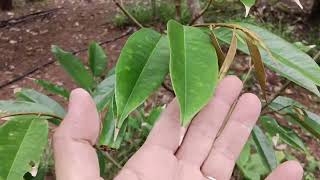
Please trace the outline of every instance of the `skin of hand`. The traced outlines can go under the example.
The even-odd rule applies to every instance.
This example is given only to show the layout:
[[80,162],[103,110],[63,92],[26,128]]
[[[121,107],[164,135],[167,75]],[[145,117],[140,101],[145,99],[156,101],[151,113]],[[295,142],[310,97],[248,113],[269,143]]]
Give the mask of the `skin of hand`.
[[[230,179],[235,163],[255,124],[260,114],[261,104],[259,100],[255,95],[248,93],[243,94],[239,97],[243,86],[241,81],[235,76],[229,76],[220,82],[216,90],[214,97],[196,116],[187,129],[181,127],[179,120],[179,107],[177,101],[173,100],[164,111],[142,147],[132,157],[126,164],[118,175],[114,180],[208,180],[212,179],[221,180],[226,180]],[[100,120],[94,102],[88,93],[82,89],[77,89],[72,91],[70,99],[68,114],[54,133],[53,140],[56,175],[57,180],[93,180],[102,179],[99,174],[99,168],[97,155],[93,146],[97,140],[100,128]],[[303,170],[300,164],[294,161],[289,161],[284,163],[274,170],[265,180],[280,180],[284,179],[295,180],[301,180],[303,176]],[[231,107],[234,102],[237,102],[233,111],[226,125],[223,127],[223,123]],[[223,131],[219,132],[222,125]]]

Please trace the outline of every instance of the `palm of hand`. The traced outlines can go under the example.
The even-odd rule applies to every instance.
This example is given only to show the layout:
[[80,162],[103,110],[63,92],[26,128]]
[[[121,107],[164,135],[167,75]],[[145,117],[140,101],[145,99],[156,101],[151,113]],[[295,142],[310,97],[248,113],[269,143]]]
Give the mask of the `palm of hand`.
[[[170,103],[159,119],[155,126],[152,130],[145,143],[140,149],[127,163],[115,179],[116,180],[227,180],[231,177],[235,163],[259,115],[261,106],[258,98],[252,94],[244,94],[237,100],[242,88],[242,82],[236,77],[230,76],[221,81],[215,92],[215,96],[196,116],[186,130],[180,126],[179,107],[176,100]],[[71,92],[68,114],[54,134],[53,140],[56,176],[58,180],[103,179],[99,177],[99,165],[95,149],[92,147],[97,140],[99,133],[99,117],[94,102],[88,93],[83,90],[79,89]],[[279,166],[272,174],[267,177],[267,180],[279,180],[283,179],[298,180],[302,179],[303,171],[298,162],[290,161]],[[234,101],[236,105],[232,108]]]

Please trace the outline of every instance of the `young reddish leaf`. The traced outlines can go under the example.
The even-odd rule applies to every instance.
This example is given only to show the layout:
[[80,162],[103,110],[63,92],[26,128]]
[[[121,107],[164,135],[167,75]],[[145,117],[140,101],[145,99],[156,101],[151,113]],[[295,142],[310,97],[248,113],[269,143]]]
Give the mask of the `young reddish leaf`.
[[218,63],[220,68],[221,68],[226,57],[223,51],[222,50],[220,45],[218,41],[216,36],[215,36],[214,32],[211,31],[210,33],[210,37],[213,45],[216,50],[216,51],[218,58]]
[[231,43],[225,59],[223,64],[221,68],[220,67],[219,80],[220,80],[224,78],[232,63],[235,57],[237,49],[237,38],[236,33],[234,30],[233,33]]
[[247,36],[246,35],[246,40],[251,57],[253,63],[256,70],[256,75],[261,88],[263,93],[264,98],[267,102],[266,87],[266,78],[264,65],[262,60],[260,52],[257,46],[255,45],[254,40],[253,40]]

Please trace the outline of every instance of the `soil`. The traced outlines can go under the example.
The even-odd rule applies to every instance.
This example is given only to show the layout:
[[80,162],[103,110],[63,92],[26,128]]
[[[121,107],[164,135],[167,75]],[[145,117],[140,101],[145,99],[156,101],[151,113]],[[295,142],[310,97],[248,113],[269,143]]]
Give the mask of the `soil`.
[[[114,27],[112,23],[112,18],[117,9],[111,1],[101,1],[91,2],[91,0],[83,1],[79,1],[47,0],[49,1],[26,4],[22,7],[17,7],[11,12],[0,12],[0,21],[58,7],[62,8],[47,16],[29,20],[23,23],[8,27],[0,28],[0,86],[17,77],[35,67],[50,61],[54,58],[50,52],[51,45],[55,44],[68,51],[76,51],[87,47],[89,43],[93,40],[100,42],[117,37],[127,31],[127,28],[121,29]],[[53,63],[27,76],[21,80],[4,87],[0,91],[0,99],[10,99],[14,97],[14,91],[21,87],[30,88],[34,88],[40,91],[44,91],[32,81],[35,79],[41,79],[48,80],[66,87],[70,90],[77,87],[57,63]],[[296,86],[286,89],[285,94],[297,100],[308,107],[316,113],[320,114],[320,103],[319,99],[305,90]],[[109,57],[109,67],[113,67],[126,40],[126,37],[113,42],[103,45]],[[294,128],[308,144],[313,155],[320,161],[320,150],[318,141],[303,133],[300,128]],[[146,106],[147,108],[154,104],[162,104],[170,101],[174,97],[163,89],[159,93],[152,97],[148,102]],[[278,78],[274,73],[268,71],[268,82],[272,88],[269,89],[270,93],[276,91],[284,82]],[[244,62],[245,57],[240,56],[240,63],[233,65],[233,70],[240,73],[247,72],[247,67]],[[259,95],[259,87],[253,86],[246,89]],[[83,52],[78,55],[82,58],[85,64],[87,57],[87,52]],[[300,160],[304,160],[303,155]]]

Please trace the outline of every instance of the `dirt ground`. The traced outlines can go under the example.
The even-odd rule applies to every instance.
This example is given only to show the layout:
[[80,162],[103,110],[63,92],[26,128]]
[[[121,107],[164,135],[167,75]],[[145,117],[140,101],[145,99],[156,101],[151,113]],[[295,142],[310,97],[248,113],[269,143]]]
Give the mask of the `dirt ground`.
[[[99,42],[115,38],[127,31],[126,29],[117,29],[110,23],[112,15],[116,9],[113,4],[106,2],[97,2],[93,3],[83,2],[49,2],[45,3],[37,3],[28,5],[27,8],[16,9],[14,12],[0,12],[0,21],[15,17],[33,13],[39,11],[61,7],[63,8],[53,13],[49,16],[36,18],[14,26],[0,29],[0,85],[4,84],[9,81],[37,66],[52,60],[53,56],[50,52],[51,45],[57,45],[68,51],[77,51],[87,47],[92,40]],[[42,68],[14,84],[9,85],[0,90],[0,99],[8,99],[13,97],[13,92],[15,88],[24,87],[36,87],[32,80],[37,79],[43,79],[52,81],[61,85],[65,85],[71,89],[75,88],[74,84],[62,69],[55,63]],[[124,38],[108,44],[104,46],[109,56],[109,66],[113,66],[126,39]],[[86,51],[79,54],[85,61],[87,55]]]
[[[110,1],[101,1],[89,2],[92,0],[82,1],[75,1],[49,0],[45,2],[31,3],[16,9],[12,12],[0,12],[0,21],[45,10],[56,8],[62,8],[47,16],[34,19],[10,27],[0,28],[0,86],[17,77],[35,67],[50,61],[54,58],[50,52],[51,45],[57,45],[68,51],[77,51],[87,47],[89,43],[93,40],[100,42],[117,37],[126,32],[128,29],[120,29],[113,26],[111,22],[116,9],[115,5]],[[4,87],[0,91],[0,99],[9,99],[13,97],[13,93],[16,88],[24,87],[42,90],[32,80],[39,79],[49,80],[60,85],[65,85],[70,90],[76,87],[75,85],[63,70],[55,62],[31,74],[19,81]],[[318,98],[301,88],[295,86],[286,90],[285,94],[299,101],[310,108],[320,115],[320,102]],[[109,68],[114,65],[127,38],[123,38],[114,42],[104,45],[105,50],[109,53]],[[303,135],[303,139],[307,142],[313,154],[320,160],[320,149],[319,142],[309,136]],[[274,73],[268,72],[268,83],[273,86],[268,91],[275,91],[283,82],[276,78]],[[243,71],[247,70],[241,64],[235,65],[234,69]],[[82,59],[86,59],[87,53],[83,52],[79,54]],[[258,93],[258,87],[253,87],[248,89]]]

